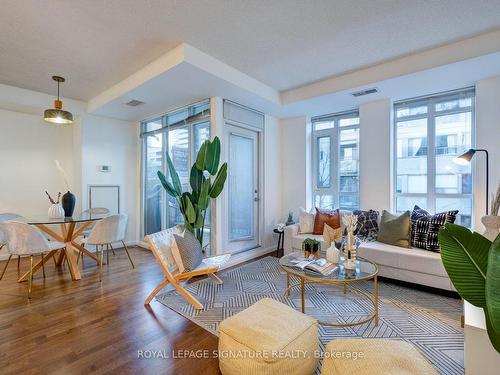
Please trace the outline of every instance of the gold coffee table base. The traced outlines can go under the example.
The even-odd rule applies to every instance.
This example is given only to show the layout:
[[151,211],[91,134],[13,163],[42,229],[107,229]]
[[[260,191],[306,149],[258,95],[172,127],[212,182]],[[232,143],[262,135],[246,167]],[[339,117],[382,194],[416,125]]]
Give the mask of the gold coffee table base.
[[[343,327],[349,327],[363,324],[368,322],[374,320],[376,326],[378,326],[378,281],[377,274],[361,279],[343,280],[335,280],[309,279],[307,280],[301,276],[287,272],[287,288],[284,293],[285,295],[290,296],[290,290],[293,288],[300,287],[301,291],[301,309],[302,313],[305,313],[305,284],[324,284],[343,285],[344,293],[345,295],[348,289],[353,292],[363,296],[372,302],[373,306],[373,313],[368,315],[366,318],[352,323],[335,323],[318,321],[318,323],[324,326]],[[373,296],[366,292],[347,284],[352,284],[356,282],[369,280],[373,279],[374,283]],[[290,277],[293,276],[299,279],[301,283],[293,284],[290,283]]]

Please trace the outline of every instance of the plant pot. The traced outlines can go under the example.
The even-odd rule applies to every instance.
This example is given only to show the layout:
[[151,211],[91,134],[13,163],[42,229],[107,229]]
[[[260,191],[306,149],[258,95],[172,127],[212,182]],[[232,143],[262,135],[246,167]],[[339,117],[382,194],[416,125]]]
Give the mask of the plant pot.
[[311,245],[309,244],[305,244],[303,247],[304,253],[304,257],[306,258],[310,256],[312,249]]
[[484,237],[488,238],[489,240],[494,241],[498,235],[500,230],[500,216],[488,215],[486,215],[481,218],[481,221],[485,227],[486,228],[484,234],[483,232]]
[[72,217],[74,212],[74,210],[76,203],[76,199],[75,195],[68,191],[62,197],[61,201],[62,207],[64,211],[64,216],[67,217]]
[[49,207],[48,211],[48,215],[49,219],[56,219],[63,218],[65,214],[65,213],[61,205],[59,204],[53,204]]

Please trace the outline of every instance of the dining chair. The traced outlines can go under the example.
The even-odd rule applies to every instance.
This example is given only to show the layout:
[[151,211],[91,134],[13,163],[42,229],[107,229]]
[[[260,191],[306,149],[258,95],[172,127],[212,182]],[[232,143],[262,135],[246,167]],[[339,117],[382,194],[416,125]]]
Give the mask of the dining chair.
[[[110,213],[110,210],[104,207],[92,207],[87,209],[82,212],[83,214],[96,215],[105,215]],[[94,223],[92,223],[86,230],[81,233],[84,238],[88,237],[94,225]],[[115,255],[114,249],[112,249],[113,255]],[[82,265],[83,263],[83,254],[82,256]],[[79,261],[79,258],[76,260]]]
[[173,254],[171,248],[174,240],[174,235],[183,233],[176,226],[156,233],[145,236],[145,240],[148,244],[164,274],[165,278],[150,294],[145,300],[144,305],[148,305],[158,292],[169,283],[196,309],[203,309],[203,305],[191,294],[185,289],[181,282],[186,281],[195,276],[206,275],[210,277],[216,284],[223,284],[223,282],[216,274],[220,268],[230,259],[230,254],[228,254],[204,258],[201,264],[193,270],[180,272],[180,269],[184,269],[184,266],[179,267]]
[[31,299],[33,272],[33,256],[41,254],[43,275],[45,278],[44,253],[46,253],[65,248],[65,244],[57,241],[48,241],[37,228],[28,224],[12,221],[5,221],[0,223],[0,232],[2,233],[9,255],[9,257],[3,269],[0,279],[1,280],[13,255],[30,257],[30,265],[28,283],[28,299]]
[[[97,255],[100,259],[100,265],[99,280],[102,281],[102,267],[104,248],[106,245],[107,264],[109,264],[109,249],[113,249],[112,244],[118,242],[122,243],[133,269],[135,266],[130,255],[126,244],[125,243],[126,232],[128,220],[128,215],[124,214],[116,214],[104,218],[96,222],[89,235],[87,238],[82,239],[82,244],[95,245]],[[83,258],[83,253],[78,254]]]
[[[0,222],[15,220],[21,218],[22,218],[22,216],[14,213],[0,213]],[[1,251],[5,244],[3,242],[2,235],[0,232],[0,249]],[[20,261],[21,257],[19,256],[18,255],[17,262],[17,269],[21,268],[20,267]],[[1,281],[1,276],[0,279]]]

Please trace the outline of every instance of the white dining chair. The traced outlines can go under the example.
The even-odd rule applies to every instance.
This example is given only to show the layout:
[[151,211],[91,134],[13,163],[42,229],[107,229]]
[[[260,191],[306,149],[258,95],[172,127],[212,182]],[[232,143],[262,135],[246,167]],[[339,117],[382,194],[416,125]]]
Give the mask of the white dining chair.
[[28,299],[31,298],[33,271],[33,255],[41,255],[42,260],[41,264],[43,272],[45,278],[44,253],[48,253],[55,250],[64,249],[66,244],[56,241],[48,241],[37,228],[28,224],[12,221],[0,222],[0,231],[2,234],[9,254],[10,254],[0,277],[1,280],[13,255],[30,257],[30,265],[28,283]]
[[[126,232],[128,220],[128,215],[124,214],[119,214],[106,217],[96,222],[88,237],[82,240],[82,244],[93,245],[95,246],[97,255],[100,259],[100,265],[99,280],[102,281],[102,266],[104,250],[106,246],[107,264],[109,264],[109,249],[113,249],[112,244],[118,242],[122,243],[132,267],[135,268],[135,266],[130,255],[127,247],[125,243]],[[82,257],[83,259],[83,253],[80,253]]]
[[[18,219],[22,218],[22,216],[14,213],[0,213],[0,222],[9,221]],[[4,241],[2,237],[2,235],[0,232],[0,249],[1,251],[4,246]],[[17,264],[17,269],[21,268],[20,267],[20,261],[21,257],[19,256],[18,255]],[[1,281],[1,276],[0,279]]]
[[[104,207],[92,207],[83,211],[83,214],[96,215],[106,215],[110,213],[110,210]],[[89,228],[82,232],[83,237],[86,238],[90,233],[94,225],[94,223],[92,223]],[[115,254],[114,251],[113,249],[113,254]],[[83,256],[82,258],[82,263],[83,261]]]

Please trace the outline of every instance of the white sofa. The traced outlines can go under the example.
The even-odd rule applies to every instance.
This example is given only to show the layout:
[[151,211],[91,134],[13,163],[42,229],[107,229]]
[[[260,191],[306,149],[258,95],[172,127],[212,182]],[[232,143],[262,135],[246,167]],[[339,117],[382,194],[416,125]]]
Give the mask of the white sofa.
[[[380,276],[392,279],[404,281],[451,291],[455,290],[443,266],[439,253],[429,251],[417,248],[403,248],[374,241],[372,242],[363,242],[358,249],[357,254],[362,257],[371,261],[378,265]],[[302,243],[304,239],[311,238],[320,241],[321,245],[321,251],[325,251],[329,246],[323,239],[323,235],[303,234],[299,234],[299,224],[294,224],[284,228],[284,253],[285,255],[295,251],[302,251]],[[349,211],[341,211],[341,216],[346,214]]]

